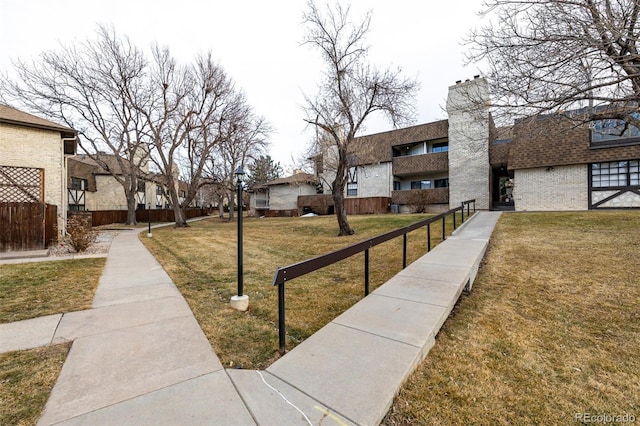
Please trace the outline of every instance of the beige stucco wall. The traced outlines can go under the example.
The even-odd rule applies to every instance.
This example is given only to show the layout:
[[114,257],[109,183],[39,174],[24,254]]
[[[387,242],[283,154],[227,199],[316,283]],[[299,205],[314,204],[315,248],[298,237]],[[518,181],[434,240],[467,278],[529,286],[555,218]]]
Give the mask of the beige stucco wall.
[[301,195],[312,195],[316,194],[316,190],[315,186],[307,184],[303,184],[299,185],[274,185],[269,187],[269,210],[291,210],[297,208],[297,198]]
[[62,182],[66,183],[63,156],[63,145],[60,132],[25,127],[5,124],[0,124],[0,165],[6,166],[38,168],[44,169],[44,201],[49,204],[56,205],[58,214],[58,229],[61,233],[65,228],[65,223],[67,202],[66,197],[66,187],[62,188]]
[[127,203],[123,187],[113,176],[107,175],[96,175],[96,192],[86,192],[86,210],[127,210]]
[[587,165],[570,165],[568,166],[557,166],[550,168],[539,168],[515,170],[514,175],[514,195],[515,207],[516,211],[547,211],[570,210],[588,210],[588,172]]
[[[640,207],[640,196],[632,192],[626,192],[606,202],[597,207],[602,208],[636,208]],[[592,203],[596,203],[610,196],[617,195],[620,191],[608,191],[592,191]]]
[[[391,191],[393,187],[392,162],[387,162],[385,163],[362,166],[357,166],[357,179],[358,193],[357,197],[361,198],[370,197],[391,197]],[[346,194],[346,187],[345,189],[345,196]]]

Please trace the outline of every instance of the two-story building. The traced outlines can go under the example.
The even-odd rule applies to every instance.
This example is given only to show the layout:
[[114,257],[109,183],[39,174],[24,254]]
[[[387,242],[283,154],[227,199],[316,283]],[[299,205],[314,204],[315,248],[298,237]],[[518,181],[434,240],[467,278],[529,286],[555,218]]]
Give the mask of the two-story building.
[[[577,115],[579,111],[518,121],[508,128],[496,128],[489,111],[491,105],[487,80],[476,76],[473,80],[460,81],[450,87],[447,102],[448,119],[380,133],[358,137],[349,147],[349,174],[345,194],[347,207],[373,200],[386,199],[389,211],[400,212],[429,211],[436,212],[459,206],[462,201],[475,199],[477,209],[502,209],[522,211],[581,210],[604,208],[640,208],[640,130],[615,120],[585,123]],[[288,209],[323,206],[317,213],[331,212],[330,185],[335,175],[331,166],[336,151],[328,145],[312,158],[322,195],[300,197],[296,205],[287,205]]]
[[[66,188],[66,158],[75,154],[77,143],[77,132],[73,129],[16,109],[0,103],[0,203],[38,203],[56,206],[57,214],[57,230],[58,236],[64,235],[66,224],[67,193]],[[8,230],[9,224],[2,223],[3,228]]]

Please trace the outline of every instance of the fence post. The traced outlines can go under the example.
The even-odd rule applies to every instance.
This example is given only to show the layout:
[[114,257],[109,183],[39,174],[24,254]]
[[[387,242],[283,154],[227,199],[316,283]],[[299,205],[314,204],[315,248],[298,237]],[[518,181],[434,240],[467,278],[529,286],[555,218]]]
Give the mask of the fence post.
[[427,251],[428,253],[431,249],[431,236],[430,227],[430,223],[428,223],[427,226]]
[[286,351],[285,344],[285,337],[286,333],[285,326],[285,283],[278,284],[278,317],[279,339],[279,351],[280,355],[284,355]]
[[446,238],[445,223],[445,216],[443,216],[442,221],[442,240],[443,242]]
[[364,253],[364,263],[365,283],[365,298],[369,293],[369,249],[366,249]]

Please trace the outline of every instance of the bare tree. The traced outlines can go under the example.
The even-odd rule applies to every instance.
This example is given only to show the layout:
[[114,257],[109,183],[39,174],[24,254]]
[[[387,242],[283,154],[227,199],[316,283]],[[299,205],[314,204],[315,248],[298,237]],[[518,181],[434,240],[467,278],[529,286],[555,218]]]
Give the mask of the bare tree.
[[493,100],[494,115],[499,123],[506,124],[515,118],[550,113],[559,113],[581,122],[609,119],[625,121],[620,130],[624,132],[629,124],[640,128],[639,104],[640,98],[640,56],[638,48],[640,0],[527,0],[494,0],[485,2],[484,13],[490,23],[470,34],[471,49],[469,61],[488,64],[486,75],[490,81]]
[[[127,223],[135,224],[136,195],[139,179],[148,159],[148,147],[143,141],[144,126],[139,113],[127,100],[132,97],[139,97],[142,90],[146,63],[144,55],[125,38],[119,39],[112,28],[100,26],[97,30],[97,38],[75,46],[61,46],[61,50],[44,51],[38,60],[28,63],[17,60],[13,64],[18,77],[15,81],[4,77],[1,82],[3,97],[21,103],[31,110],[54,121],[61,121],[80,132],[79,143],[82,149],[100,166],[109,173],[122,185],[127,202]],[[98,154],[102,151],[109,155]]]
[[[228,125],[225,130],[222,143],[219,150],[219,169],[222,185],[226,190],[226,195],[229,202],[229,220],[234,219],[236,178],[235,171],[240,167],[246,172],[245,168],[249,162],[265,152],[267,145],[267,135],[271,132],[271,128],[264,118],[256,116],[246,104],[239,103],[234,110],[234,114],[242,119]],[[239,212],[242,206],[242,200],[238,200]]]
[[328,138],[337,152],[335,178],[331,185],[335,211],[339,227],[339,235],[349,235],[355,233],[348,222],[344,201],[345,186],[348,180],[349,164],[348,159],[349,147],[369,116],[378,111],[387,116],[394,126],[408,122],[414,115],[413,101],[418,85],[416,81],[402,78],[399,70],[386,69],[381,71],[367,63],[368,47],[364,44],[371,20],[371,13],[367,13],[359,24],[352,22],[349,15],[350,8],[343,9],[338,2],[333,7],[326,5],[326,13],[322,13],[314,3],[310,0],[307,11],[303,16],[303,22],[308,27],[303,43],[318,49],[326,65],[323,81],[319,85],[319,93],[313,98],[305,95],[305,121],[319,129],[322,137]]
[[[201,186],[210,182],[205,173],[212,157],[226,150],[230,145],[239,150],[253,137],[243,130],[252,128],[258,133],[267,131],[262,123],[255,129],[256,122],[244,95],[238,91],[221,66],[213,62],[210,54],[199,56],[193,65],[180,66],[171,55],[168,49],[155,46],[153,50],[153,64],[150,70],[151,76],[147,90],[151,95],[150,101],[143,97],[138,111],[144,115],[150,140],[154,148],[153,160],[161,174],[175,215],[177,227],[187,226],[184,210],[193,200]],[[181,174],[186,179],[187,189],[182,197],[179,192],[178,179]]]

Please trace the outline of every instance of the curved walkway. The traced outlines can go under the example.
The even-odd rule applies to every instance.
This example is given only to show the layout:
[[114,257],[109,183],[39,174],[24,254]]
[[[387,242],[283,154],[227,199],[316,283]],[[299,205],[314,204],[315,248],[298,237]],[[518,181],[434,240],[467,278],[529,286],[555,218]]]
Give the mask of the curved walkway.
[[38,425],[143,425],[210,424],[215,425],[350,424],[373,425],[379,424],[405,380],[434,344],[434,338],[464,288],[471,286],[500,213],[478,212],[453,235],[273,364],[266,371],[224,370],[185,301],[167,274],[138,239],[138,231],[121,232],[112,242],[103,274],[91,309],[0,326],[0,351],[6,350],[6,344],[21,335],[34,339],[20,345],[30,347],[73,340],[72,347]]

